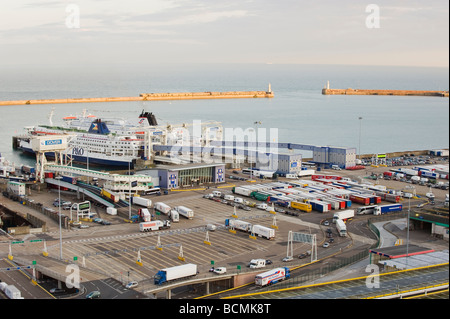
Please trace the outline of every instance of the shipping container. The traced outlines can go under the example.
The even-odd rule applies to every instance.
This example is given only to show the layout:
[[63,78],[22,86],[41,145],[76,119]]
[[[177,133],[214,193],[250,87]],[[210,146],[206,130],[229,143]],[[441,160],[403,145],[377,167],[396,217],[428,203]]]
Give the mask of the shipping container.
[[312,211],[312,204],[297,202],[294,201],[290,203],[290,207],[294,209],[300,210],[308,213]]
[[325,213],[329,212],[331,208],[328,207],[331,206],[327,203],[322,202],[318,200],[310,200],[309,203],[312,207],[313,210],[323,213]]
[[350,195],[349,199],[354,203],[356,203],[368,206],[370,203],[370,199],[366,197],[355,195]]

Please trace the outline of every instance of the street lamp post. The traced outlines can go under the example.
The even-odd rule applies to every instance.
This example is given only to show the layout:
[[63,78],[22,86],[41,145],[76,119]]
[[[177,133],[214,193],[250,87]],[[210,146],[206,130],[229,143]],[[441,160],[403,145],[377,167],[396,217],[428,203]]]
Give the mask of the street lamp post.
[[[410,222],[410,213],[411,207],[410,203],[411,197],[410,195],[408,198],[408,206],[407,225],[407,229],[406,248],[406,269],[408,269],[408,265],[409,247],[409,240]],[[413,186],[409,186],[409,185],[404,188],[409,189],[411,190],[416,188]]]
[[359,158],[361,161],[361,139],[362,123],[362,119],[364,118],[360,117],[358,118],[360,123],[359,136],[359,146],[358,148]]
[[57,179],[59,181],[58,184],[58,197],[59,223],[59,236],[60,244],[59,242],[60,250],[60,257],[61,261],[63,259],[62,246],[62,229],[61,210],[61,188],[60,183],[62,178],[59,176],[54,179]]

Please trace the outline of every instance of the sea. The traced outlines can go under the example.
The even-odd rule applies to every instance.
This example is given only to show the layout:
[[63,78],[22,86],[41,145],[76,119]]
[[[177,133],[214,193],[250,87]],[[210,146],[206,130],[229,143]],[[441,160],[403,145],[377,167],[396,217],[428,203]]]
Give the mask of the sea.
[[114,65],[51,65],[33,66],[29,65],[2,67],[0,74],[0,100],[16,100],[95,97],[127,97],[147,93],[268,90],[269,83],[275,98],[126,102],[119,102],[0,106],[0,154],[16,164],[34,165],[35,159],[12,149],[12,136],[24,132],[24,127],[49,123],[48,115],[54,109],[53,124],[62,123],[62,118],[69,115],[81,115],[83,111],[102,117],[115,118],[135,118],[144,110],[155,114],[159,124],[193,123],[193,121],[220,121],[225,129],[266,129],[266,140],[275,139],[275,131],[277,141],[322,146],[355,147],[359,154],[364,154],[449,148],[449,98],[432,97],[382,96],[323,96],[322,90],[329,80],[331,88],[429,90],[449,90],[449,68],[336,65],[239,64],[153,64],[141,65],[125,63]]

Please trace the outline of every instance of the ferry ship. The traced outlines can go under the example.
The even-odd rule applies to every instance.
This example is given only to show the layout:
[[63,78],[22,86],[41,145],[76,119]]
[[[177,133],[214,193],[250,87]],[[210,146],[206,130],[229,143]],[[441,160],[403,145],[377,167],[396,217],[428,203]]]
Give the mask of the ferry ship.
[[[31,138],[34,136],[53,135],[59,135],[69,133],[74,135],[69,142],[69,147],[63,154],[65,159],[78,163],[82,163],[88,165],[99,165],[113,167],[133,168],[137,159],[144,158],[145,160],[144,137],[143,127],[148,127],[152,126],[156,130],[158,129],[152,125],[157,124],[153,114],[144,112],[139,116],[140,126],[135,126],[129,122],[121,122],[117,120],[109,120],[105,122],[99,118],[91,116],[84,116],[80,118],[65,118],[66,122],[64,126],[41,125],[30,127],[26,127],[27,133],[25,136],[18,138],[18,149],[30,154],[35,154],[31,146]],[[54,158],[54,154],[50,153],[45,155],[50,158]],[[88,129],[85,129],[88,123],[89,123]],[[114,129],[110,130],[111,125]]]
[[[14,137],[14,147],[26,153],[36,155],[31,146],[31,139],[36,136],[69,134],[74,136],[68,142],[69,146],[63,154],[65,160],[88,165],[100,165],[108,167],[133,168],[138,159],[151,160],[152,152],[148,148],[152,145],[189,145],[193,143],[191,139],[187,139],[186,130],[189,125],[184,124],[178,125],[159,125],[154,114],[143,111],[136,119],[127,120],[119,119],[102,119],[84,112],[82,116],[70,116],[63,118],[64,124],[58,127],[52,124],[52,112],[49,117],[50,125],[41,125],[26,127],[26,135]],[[220,122],[206,122],[201,125],[205,129],[203,138],[216,139],[208,135],[213,131],[220,139],[222,134]],[[54,153],[46,153],[47,158],[54,158]]]

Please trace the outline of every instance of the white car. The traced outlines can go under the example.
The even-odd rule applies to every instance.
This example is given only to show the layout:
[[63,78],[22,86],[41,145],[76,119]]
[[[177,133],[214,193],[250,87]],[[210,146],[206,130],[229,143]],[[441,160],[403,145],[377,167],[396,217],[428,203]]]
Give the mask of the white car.
[[219,268],[215,268],[213,272],[217,274],[225,274],[227,270],[226,269],[225,267],[217,267]]
[[125,287],[125,288],[130,289],[134,288],[138,286],[138,282],[134,281],[130,281],[132,282],[127,283]]
[[288,262],[293,261],[293,257],[291,256],[287,256],[283,258],[282,261],[284,262]]

